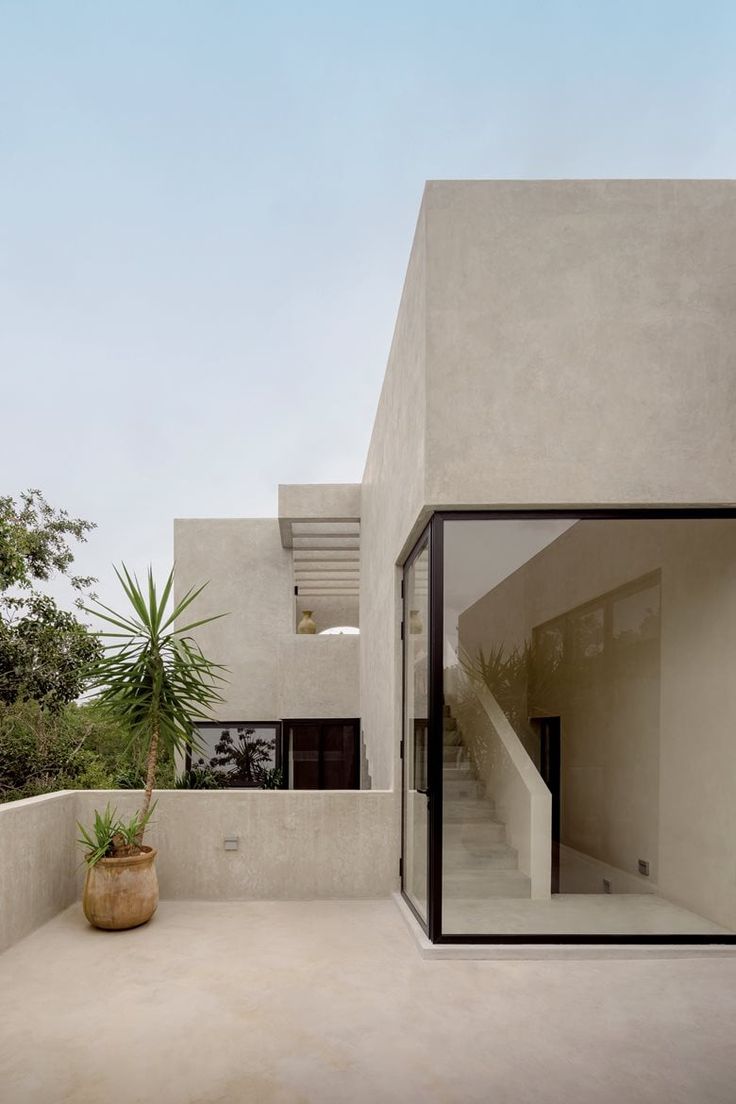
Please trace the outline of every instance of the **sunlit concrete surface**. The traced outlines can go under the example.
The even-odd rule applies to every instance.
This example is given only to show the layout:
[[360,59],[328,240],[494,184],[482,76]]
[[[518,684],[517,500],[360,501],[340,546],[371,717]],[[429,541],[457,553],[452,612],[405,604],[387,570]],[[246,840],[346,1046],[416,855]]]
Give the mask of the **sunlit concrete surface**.
[[163,902],[150,926],[126,933],[101,933],[87,927],[76,904],[0,956],[0,1099],[6,1104],[82,1104],[259,1104],[263,1102],[386,1102],[617,1104],[732,1104],[736,1096],[736,957],[567,961],[424,961],[393,901]]

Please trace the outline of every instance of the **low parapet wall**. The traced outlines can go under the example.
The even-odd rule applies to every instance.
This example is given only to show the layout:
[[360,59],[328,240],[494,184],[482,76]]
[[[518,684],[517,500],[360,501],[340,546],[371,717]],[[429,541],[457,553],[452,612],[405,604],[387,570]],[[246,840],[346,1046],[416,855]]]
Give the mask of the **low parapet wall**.
[[0,952],[71,904],[77,896],[77,868],[80,864],[81,852],[75,845],[75,829],[76,793],[69,791],[60,791],[55,793],[0,805]]
[[[158,791],[158,805],[146,840],[159,849],[157,864],[162,898],[216,900],[386,897],[398,887],[398,798],[392,791]],[[90,823],[95,809],[103,809],[108,802],[125,816],[139,806],[141,795],[138,791],[65,791],[0,806],[0,952],[74,902],[80,895],[84,874],[76,822]],[[225,850],[225,838],[237,840],[237,850]]]

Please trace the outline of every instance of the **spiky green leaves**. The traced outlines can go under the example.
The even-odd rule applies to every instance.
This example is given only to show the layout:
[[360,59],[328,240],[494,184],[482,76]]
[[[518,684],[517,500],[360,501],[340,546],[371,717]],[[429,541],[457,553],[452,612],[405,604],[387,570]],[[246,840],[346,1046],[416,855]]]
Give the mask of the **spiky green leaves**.
[[223,699],[219,689],[224,681],[225,667],[208,659],[190,633],[195,629],[225,615],[203,618],[182,624],[184,614],[205,588],[206,584],[189,590],[173,608],[169,608],[174,579],[173,568],[159,594],[150,568],[145,587],[122,564],[122,571],[115,570],[130,606],[126,613],[120,613],[97,601],[86,609],[106,625],[98,635],[105,644],[104,654],[89,668],[91,687],[100,703],[130,730],[134,737],[144,744],[152,739],[155,731],[169,751],[182,751],[188,747],[198,749],[195,722],[210,718],[213,707]]

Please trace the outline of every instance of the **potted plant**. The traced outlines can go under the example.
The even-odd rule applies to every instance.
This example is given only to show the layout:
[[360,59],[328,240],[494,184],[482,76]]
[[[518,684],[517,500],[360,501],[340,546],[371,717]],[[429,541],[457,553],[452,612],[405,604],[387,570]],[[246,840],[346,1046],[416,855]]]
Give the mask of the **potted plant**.
[[79,842],[86,851],[87,872],[83,895],[83,910],[88,921],[95,927],[111,930],[121,930],[137,926],[148,921],[155,911],[158,901],[158,885],[154,863],[156,853],[154,849],[139,842],[155,807],[154,803],[143,818],[137,811],[127,822],[117,817],[117,812],[108,805],[103,813],[95,812],[95,818],[91,833],[78,823],[81,836]]
[[121,821],[109,806],[103,814],[96,812],[92,834],[80,826],[88,864],[82,904],[88,921],[98,927],[117,930],[138,926],[150,920],[158,904],[158,886],[155,869],[156,850],[143,844],[143,836],[153,811],[152,799],[159,753],[163,748],[173,755],[199,748],[193,722],[209,718],[212,706],[223,699],[218,689],[224,667],[207,659],[189,633],[197,627],[215,620],[214,616],[175,626],[206,585],[190,589],[170,613],[167,609],[173,586],[174,570],[170,573],[159,598],[150,568],[145,592],[124,565],[116,573],[132,609],[123,615],[98,602],[87,611],[111,626],[98,633],[107,646],[89,669],[91,687],[103,709],[124,725],[142,752],[145,763],[145,785],[141,807],[129,822]]

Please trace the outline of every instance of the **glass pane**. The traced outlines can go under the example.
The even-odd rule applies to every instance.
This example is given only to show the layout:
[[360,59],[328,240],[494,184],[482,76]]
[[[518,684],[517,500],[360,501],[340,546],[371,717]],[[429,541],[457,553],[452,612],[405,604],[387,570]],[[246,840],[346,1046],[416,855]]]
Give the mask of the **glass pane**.
[[427,759],[429,664],[428,635],[429,610],[428,597],[428,580],[429,554],[426,544],[405,572],[404,585],[404,647],[405,651],[404,738],[405,743],[404,790],[403,889],[426,923],[427,903],[428,801],[425,792],[427,788]]
[[736,741],[733,736],[736,652],[736,521],[728,519],[538,519],[445,522],[444,615],[443,930],[444,934],[635,935],[718,934],[736,929],[736,897],[728,883],[736,821]]
[[223,785],[236,788],[259,787],[266,773],[275,770],[278,726],[252,725],[244,722],[235,724],[205,725],[197,726],[198,737],[202,750],[192,756],[192,765],[198,767],[210,767],[221,779]]
[[290,767],[291,789],[320,789],[320,723],[312,724],[301,722],[297,725],[290,726]]
[[355,784],[356,756],[356,735],[354,725],[324,723],[322,736],[323,777],[322,781],[324,789],[346,789],[353,788]]

